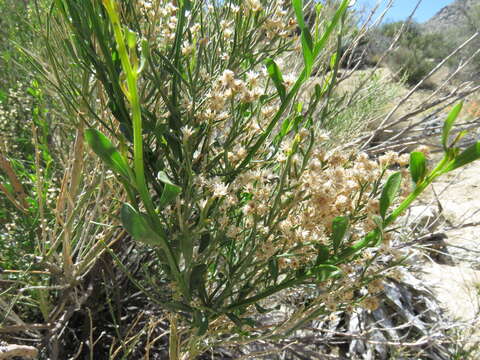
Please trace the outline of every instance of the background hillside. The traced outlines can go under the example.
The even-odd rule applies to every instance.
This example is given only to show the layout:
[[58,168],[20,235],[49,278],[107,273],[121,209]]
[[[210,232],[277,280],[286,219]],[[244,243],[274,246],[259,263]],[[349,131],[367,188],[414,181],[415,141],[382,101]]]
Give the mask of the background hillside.
[[480,4],[480,0],[458,0],[443,8],[423,25],[424,29],[429,32],[441,32],[447,30],[458,30],[459,26],[465,28],[465,30],[479,24],[473,17],[472,11],[475,12]]

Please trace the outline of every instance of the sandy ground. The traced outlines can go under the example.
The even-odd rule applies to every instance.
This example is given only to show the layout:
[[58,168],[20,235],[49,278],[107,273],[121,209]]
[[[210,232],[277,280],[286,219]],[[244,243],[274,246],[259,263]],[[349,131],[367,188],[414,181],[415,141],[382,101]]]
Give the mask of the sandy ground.
[[432,210],[435,214],[438,221],[432,225],[431,231],[443,233],[447,236],[445,240],[446,246],[439,250],[448,254],[442,257],[445,261],[435,261],[433,256],[426,256],[420,267],[421,278],[425,281],[432,290],[443,308],[450,317],[470,325],[466,335],[472,346],[480,346],[480,175],[480,160],[455,172],[447,174],[437,180],[433,186],[420,201],[419,207],[424,206],[427,211]]

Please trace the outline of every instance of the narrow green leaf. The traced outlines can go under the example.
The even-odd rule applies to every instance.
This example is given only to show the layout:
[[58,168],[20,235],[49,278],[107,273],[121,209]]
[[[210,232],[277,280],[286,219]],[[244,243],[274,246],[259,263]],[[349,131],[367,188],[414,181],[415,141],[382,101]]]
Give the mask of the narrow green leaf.
[[410,161],[409,168],[410,172],[413,182],[417,185],[425,178],[427,170],[426,164],[426,160],[424,154],[421,152],[412,152],[410,155]]
[[310,77],[312,71],[315,58],[314,57],[313,40],[308,28],[304,28],[301,33],[301,39],[302,49],[305,67],[306,75],[307,78]]
[[240,330],[243,326],[243,324],[240,318],[234,314],[232,313],[226,313],[227,316]]
[[280,140],[286,135],[287,135],[290,130],[291,130],[293,122],[293,118],[291,117],[287,117],[283,122],[281,128],[279,135],[280,135]]
[[7,98],[7,94],[3,91],[0,88],[0,103],[4,102]]
[[330,36],[333,31],[337,26],[348,7],[350,0],[343,0],[338,9],[335,13],[330,23],[325,31],[319,41],[315,43],[314,50],[314,57],[315,59],[318,55],[324,48]]
[[331,57],[330,60],[330,69],[332,72],[335,68],[337,61],[337,52],[334,52]]
[[378,228],[377,228],[367,234],[364,239],[366,243],[367,246],[372,246],[370,247],[377,246],[378,246],[382,239],[382,231]]
[[279,273],[278,268],[278,262],[276,258],[274,257],[273,257],[269,260],[268,265],[269,271],[272,279],[274,283],[276,283],[278,276]]
[[179,3],[181,7],[185,7],[187,11],[188,10],[191,10],[191,6],[192,6],[191,0],[180,0]]
[[124,180],[130,180],[129,177],[130,169],[126,161],[120,153],[107,137],[99,131],[92,128],[85,131],[85,138],[87,142],[92,149],[102,160],[108,167],[118,175],[120,175],[126,179]]
[[318,265],[313,268],[312,271],[318,281],[324,281],[328,279],[336,274],[340,273],[340,269],[338,267],[331,265]]
[[206,303],[208,298],[206,291],[205,285],[205,281],[206,275],[208,269],[205,264],[200,264],[195,266],[194,266],[191,272],[189,286],[192,292],[197,291],[201,299]]
[[200,242],[198,252],[201,253],[208,247],[211,241],[211,237],[209,233],[204,233],[200,238]]
[[326,263],[330,256],[330,251],[328,246],[324,245],[319,245],[318,248],[318,250],[316,262],[317,265]]
[[131,49],[135,49],[137,44],[137,37],[136,33],[128,28],[125,28],[124,30],[127,46]]
[[209,323],[208,318],[205,313],[198,310],[195,310],[194,315],[194,327],[197,328],[196,336],[201,336],[205,334],[208,329],[208,327]]
[[320,85],[319,84],[315,84],[314,90],[315,94],[315,96],[318,100],[322,95],[322,90]]
[[281,126],[281,128],[279,132],[276,136],[274,142],[276,145],[280,144],[284,137],[297,127],[298,127],[298,124],[305,118],[302,116],[296,116],[295,118],[289,117],[286,118],[283,122]]
[[340,246],[345,236],[349,226],[349,221],[348,217],[344,216],[338,216],[332,220],[332,241],[333,249],[336,253]]
[[153,246],[161,246],[162,242],[162,238],[154,231],[149,223],[148,219],[145,215],[138,212],[129,204],[124,204],[121,209],[121,219],[123,225],[131,236],[137,241]]
[[186,268],[189,268],[192,260],[193,254],[193,238],[191,234],[187,233],[186,234],[182,234],[179,239],[180,244],[180,248],[184,258]]
[[301,31],[302,29],[302,32],[305,27],[304,17],[303,8],[303,0],[292,0],[292,5],[294,9],[297,21],[297,23],[300,29]]
[[372,215],[372,219],[375,224],[381,233],[383,231],[384,225],[383,219],[380,216],[376,215]]
[[452,142],[450,146],[452,148],[453,146],[454,148],[456,144],[460,142],[463,137],[468,134],[468,132],[467,130],[463,130],[461,131],[460,131]]
[[448,141],[449,135],[454,123],[458,116],[463,106],[463,102],[460,102],[451,110],[444,123],[442,135],[442,145],[445,151],[448,149]]
[[401,172],[396,172],[389,177],[385,185],[384,185],[380,200],[380,214],[383,219],[385,219],[386,212],[393,202],[399,191],[401,182]]
[[441,173],[445,173],[456,169],[476,160],[480,158],[480,141],[479,141],[469,147],[459,154]]
[[285,101],[286,95],[286,90],[285,86],[283,82],[283,78],[280,70],[278,66],[275,62],[275,61],[271,59],[267,59],[266,61],[266,65],[268,73],[274,84],[277,89],[279,95],[282,102]]
[[272,308],[268,309],[261,306],[257,303],[254,304],[254,305],[257,311],[261,314],[265,314],[271,312],[271,311],[280,309],[280,305],[278,305]]
[[181,187],[176,185],[171,182],[165,172],[161,171],[159,173],[157,177],[164,185],[164,187],[159,203],[160,206],[163,207],[170,203],[172,201],[180,194],[182,190]]

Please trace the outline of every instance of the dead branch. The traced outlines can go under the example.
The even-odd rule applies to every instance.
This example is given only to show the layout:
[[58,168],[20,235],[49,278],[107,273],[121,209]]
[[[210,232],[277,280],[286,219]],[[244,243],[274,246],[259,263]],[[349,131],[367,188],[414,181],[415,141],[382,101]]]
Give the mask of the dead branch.
[[7,359],[11,359],[15,357],[19,357],[31,359],[38,357],[38,351],[35,347],[23,345],[9,344],[7,345],[0,345],[0,360]]

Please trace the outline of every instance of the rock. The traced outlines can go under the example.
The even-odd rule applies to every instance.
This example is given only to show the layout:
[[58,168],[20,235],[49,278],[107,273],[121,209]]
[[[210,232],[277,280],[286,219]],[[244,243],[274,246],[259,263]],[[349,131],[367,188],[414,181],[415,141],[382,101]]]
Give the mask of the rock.
[[452,317],[466,321],[475,321],[479,322],[478,313],[480,310],[478,299],[478,287],[480,284],[480,271],[475,270],[460,266],[452,266],[436,264],[430,264],[422,269],[424,281],[433,289],[437,299],[442,305],[442,306]]
[[405,223],[408,227],[410,229],[417,233],[421,233],[434,232],[442,220],[438,210],[435,206],[431,205],[418,205],[410,208],[406,215],[403,216],[401,221]]

